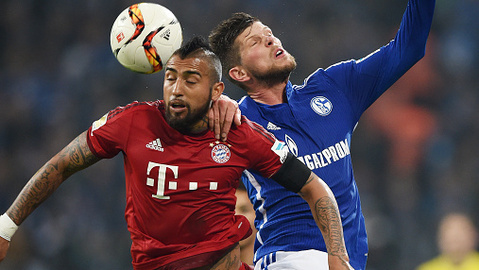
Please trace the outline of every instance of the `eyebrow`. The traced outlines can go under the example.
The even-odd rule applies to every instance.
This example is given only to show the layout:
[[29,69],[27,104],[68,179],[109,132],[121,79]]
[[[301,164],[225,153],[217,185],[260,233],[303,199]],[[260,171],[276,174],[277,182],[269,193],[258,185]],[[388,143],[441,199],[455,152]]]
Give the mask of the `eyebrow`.
[[[183,74],[190,75],[197,75],[201,77],[202,77],[202,75],[199,71],[191,70],[186,70],[188,71],[184,71]],[[178,74],[179,73],[176,69],[169,67],[167,67],[165,71],[165,73],[168,71],[170,71]]]
[[248,37],[252,32],[253,28],[253,24],[248,27],[246,28],[249,28],[249,32],[245,37],[245,39],[248,39]]
[[170,67],[166,67],[165,72],[168,71],[174,72],[176,73],[178,72],[174,69]]
[[[244,40],[245,42],[251,38],[252,38],[254,37],[258,35],[254,35],[250,36],[250,33],[251,35],[253,29],[253,25],[249,26],[250,30],[248,34],[246,35]],[[265,25],[264,25],[262,29],[262,33],[263,32],[266,30],[272,32],[271,28]]]

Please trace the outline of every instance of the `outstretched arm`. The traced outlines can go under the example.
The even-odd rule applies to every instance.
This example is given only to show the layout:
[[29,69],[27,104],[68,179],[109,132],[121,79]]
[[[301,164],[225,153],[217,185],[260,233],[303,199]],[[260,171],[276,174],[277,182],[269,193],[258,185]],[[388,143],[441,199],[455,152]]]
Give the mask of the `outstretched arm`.
[[[74,173],[86,168],[100,160],[100,158],[96,157],[90,150],[86,140],[86,136],[87,130],[76,138],[68,145],[47,162],[43,167],[38,170],[28,182],[4,215],[2,219],[8,218],[15,223],[11,225],[19,225],[44,201],[59,187],[61,183]],[[9,245],[9,238],[13,235],[9,235],[5,237],[0,237],[0,262],[5,258]],[[5,223],[0,223],[0,233],[4,228],[1,227]]]
[[321,231],[325,242],[328,253],[328,261],[330,269],[353,269],[349,263],[349,259],[345,245],[341,219],[337,204],[333,193],[324,181],[312,172],[311,175],[298,194],[308,202],[317,225]]
[[328,76],[332,78],[351,100],[351,103],[356,114],[361,114],[415,64],[425,55],[426,43],[431,28],[435,6],[435,0],[409,0],[401,22],[400,27],[395,37],[387,45],[383,46],[362,59],[342,62],[331,66],[327,69]]

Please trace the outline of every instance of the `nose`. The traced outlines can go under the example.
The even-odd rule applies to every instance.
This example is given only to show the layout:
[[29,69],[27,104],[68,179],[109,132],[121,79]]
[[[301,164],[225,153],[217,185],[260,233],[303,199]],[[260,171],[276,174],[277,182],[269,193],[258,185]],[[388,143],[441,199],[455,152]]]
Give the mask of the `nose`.
[[177,96],[181,96],[182,94],[182,90],[181,81],[179,78],[178,81],[177,79],[172,87],[172,92],[171,90],[172,95]]
[[269,47],[273,45],[274,43],[274,37],[271,35],[266,35],[265,38],[265,43],[266,47]]

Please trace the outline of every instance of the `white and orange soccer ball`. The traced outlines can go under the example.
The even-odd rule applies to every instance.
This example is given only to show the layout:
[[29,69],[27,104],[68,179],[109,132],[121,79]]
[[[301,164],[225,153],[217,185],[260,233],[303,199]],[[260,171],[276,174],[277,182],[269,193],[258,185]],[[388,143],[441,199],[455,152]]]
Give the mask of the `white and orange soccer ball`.
[[138,3],[130,6],[121,12],[113,24],[110,36],[110,43],[113,53],[118,61],[125,67],[135,72],[148,74],[160,71],[174,52],[180,47],[183,39],[181,26],[175,15],[168,9],[162,5],[151,3]]

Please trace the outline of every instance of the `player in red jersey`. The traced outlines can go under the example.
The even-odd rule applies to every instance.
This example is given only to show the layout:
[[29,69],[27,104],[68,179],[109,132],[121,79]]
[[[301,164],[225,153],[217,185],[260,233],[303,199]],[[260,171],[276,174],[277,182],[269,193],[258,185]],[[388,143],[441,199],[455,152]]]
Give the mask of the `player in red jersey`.
[[111,158],[123,152],[126,183],[126,205],[125,216],[132,241],[131,252],[134,270],[153,269],[218,269],[227,270],[250,269],[240,262],[238,242],[251,234],[250,222],[243,216],[235,215],[235,190],[244,169],[253,169],[273,179],[287,188],[302,195],[309,204],[331,252],[343,253],[344,262],[331,264],[331,269],[349,269],[348,256],[345,249],[339,212],[333,194],[326,184],[289,153],[284,145],[258,125],[244,118],[241,125],[232,128],[225,142],[217,140],[213,132],[208,129],[208,120],[206,116],[212,101],[217,100],[223,92],[224,85],[221,81],[221,64],[202,39],[195,38],[176,51],[165,67],[164,101],[146,102],[135,102],[123,107],[119,107],[106,114],[49,161],[34,175],[5,214],[0,217],[0,260],[5,257],[10,240],[18,225],[66,179],[74,173],[91,165],[104,158]]

